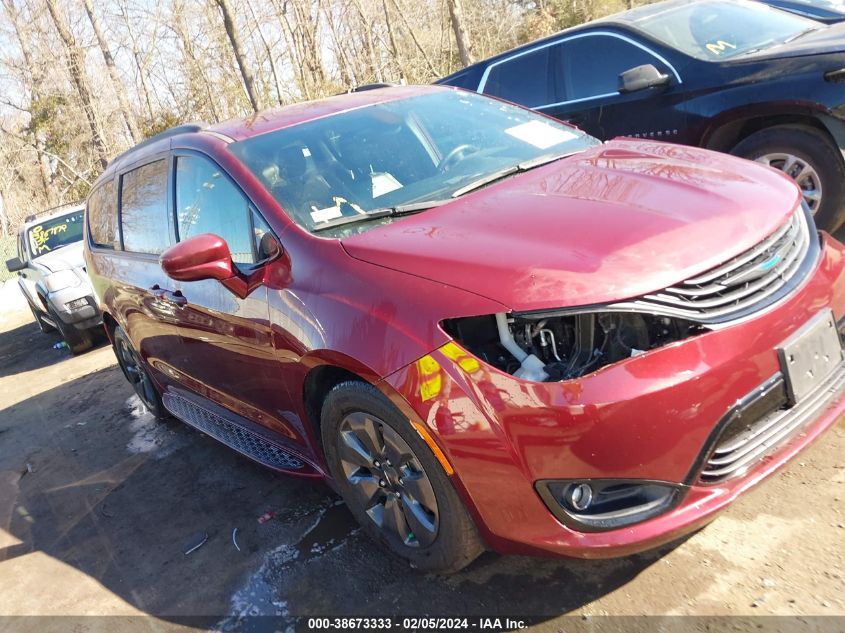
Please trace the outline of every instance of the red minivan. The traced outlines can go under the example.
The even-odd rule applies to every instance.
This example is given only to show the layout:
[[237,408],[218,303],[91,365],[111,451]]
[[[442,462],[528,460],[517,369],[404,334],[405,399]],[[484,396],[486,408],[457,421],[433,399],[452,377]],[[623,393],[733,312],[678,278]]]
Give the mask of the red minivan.
[[598,141],[561,122],[491,98],[439,86],[377,89],[296,105],[213,126],[187,125],[159,134],[112,161],[87,200],[87,265],[121,369],[152,413],[177,417],[268,467],[292,475],[327,479],[368,532],[421,570],[454,571],[471,562],[482,550],[589,557],[619,556],[658,545],[695,530],[813,441],[845,411],[841,324],[845,309],[845,249],[828,235],[818,232],[797,187],[783,174],[757,164],[699,149],[639,140]]

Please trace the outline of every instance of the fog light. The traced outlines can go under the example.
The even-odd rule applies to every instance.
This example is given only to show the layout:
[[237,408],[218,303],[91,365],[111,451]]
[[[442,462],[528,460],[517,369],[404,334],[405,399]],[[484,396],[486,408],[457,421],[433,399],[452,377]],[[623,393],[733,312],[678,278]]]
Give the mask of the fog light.
[[687,489],[685,485],[676,483],[646,480],[602,479],[591,479],[586,481],[544,480],[536,482],[536,489],[552,513],[564,524],[579,531],[592,532],[617,529],[641,522],[670,510],[681,500]]
[[593,492],[591,486],[585,483],[576,483],[567,488],[564,499],[565,503],[578,512],[588,509],[593,499]]

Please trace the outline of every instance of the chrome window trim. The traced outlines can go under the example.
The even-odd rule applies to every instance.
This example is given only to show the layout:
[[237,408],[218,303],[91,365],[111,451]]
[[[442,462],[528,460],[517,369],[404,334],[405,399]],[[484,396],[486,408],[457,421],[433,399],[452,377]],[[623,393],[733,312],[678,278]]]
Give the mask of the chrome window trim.
[[[531,53],[572,40],[588,37],[605,36],[614,37],[637,47],[656,58],[671,70],[679,85],[684,83],[673,65],[660,54],[637,41],[621,34],[610,31],[589,31],[566,36],[556,40],[525,50],[492,63],[487,66],[475,91],[483,94],[491,71],[495,67]],[[530,107],[537,110],[566,104],[582,102],[601,98],[605,98],[621,94],[617,91],[612,93],[608,93],[587,97]]]

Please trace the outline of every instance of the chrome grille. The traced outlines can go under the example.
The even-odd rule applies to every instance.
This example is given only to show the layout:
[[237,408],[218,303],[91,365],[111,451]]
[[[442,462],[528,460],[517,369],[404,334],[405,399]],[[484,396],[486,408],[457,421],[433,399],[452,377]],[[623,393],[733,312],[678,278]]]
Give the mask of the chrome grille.
[[702,274],[656,293],[611,306],[619,309],[645,311],[704,322],[717,322],[739,317],[770,304],[786,294],[803,276],[802,271],[811,251],[816,252],[805,212],[800,208],[781,228],[756,246],[725,263]]
[[282,470],[299,470],[303,468],[303,462],[263,437],[208,410],[183,397],[166,393],[163,400],[166,407],[171,413],[183,421],[251,458],[269,467]]
[[699,476],[699,481],[703,484],[716,484],[741,475],[761,459],[775,450],[806,424],[817,418],[818,413],[829,404],[834,396],[845,388],[845,363],[843,363],[820,385],[811,393],[792,408],[776,410],[763,417],[740,433],[718,442],[706,462]]

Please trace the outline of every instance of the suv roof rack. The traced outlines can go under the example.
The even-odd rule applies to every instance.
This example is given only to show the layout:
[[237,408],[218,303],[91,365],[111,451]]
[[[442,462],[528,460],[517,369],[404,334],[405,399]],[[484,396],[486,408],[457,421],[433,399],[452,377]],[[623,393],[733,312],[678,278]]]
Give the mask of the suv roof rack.
[[364,84],[347,89],[345,92],[338,94],[348,94],[383,88],[396,87],[400,85],[396,83],[377,82],[373,83]]
[[82,206],[85,202],[80,200],[74,202],[57,205],[43,210],[36,213],[27,215],[24,219],[24,223],[28,223],[36,219],[41,216],[46,215],[58,210],[67,209],[77,206]]
[[185,133],[199,132],[208,127],[208,124],[203,122],[190,122],[167,129],[137,144],[113,158],[109,163],[110,165],[142,148],[164,139]]

